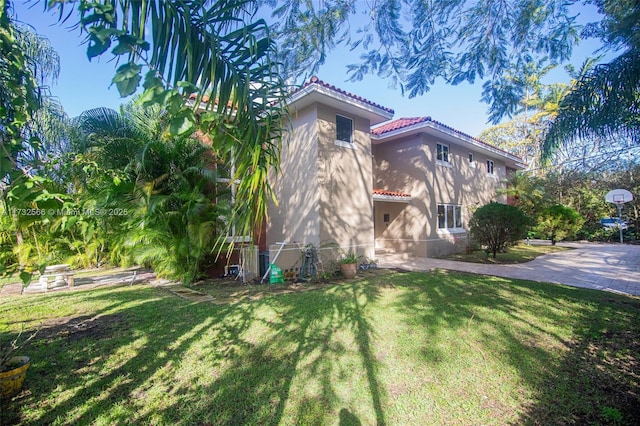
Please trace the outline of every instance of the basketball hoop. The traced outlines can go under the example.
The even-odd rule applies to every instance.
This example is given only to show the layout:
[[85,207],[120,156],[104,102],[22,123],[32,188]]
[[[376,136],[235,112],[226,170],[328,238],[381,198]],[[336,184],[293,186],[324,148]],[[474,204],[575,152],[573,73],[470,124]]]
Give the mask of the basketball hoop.
[[[624,189],[615,189],[608,192],[605,196],[605,200],[616,205],[618,209],[618,217],[620,221],[622,218],[622,209],[624,204],[633,200],[633,195],[628,191]],[[619,227],[620,239],[620,243],[623,243],[622,227]]]
[[606,194],[605,199],[607,202],[619,205],[629,202],[633,200],[633,195],[628,191],[624,189],[615,189],[610,191]]
[[618,204],[624,204],[625,202],[625,198],[623,195],[615,194],[613,196],[613,203]]

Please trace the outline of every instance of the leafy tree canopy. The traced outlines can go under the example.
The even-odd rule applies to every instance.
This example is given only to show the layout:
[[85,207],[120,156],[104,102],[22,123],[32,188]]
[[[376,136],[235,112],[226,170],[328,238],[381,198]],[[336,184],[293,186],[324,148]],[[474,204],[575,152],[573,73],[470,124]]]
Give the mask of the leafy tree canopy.
[[[35,34],[27,27],[17,25],[11,18],[12,9],[9,2],[0,0],[0,210],[3,231],[0,236],[0,274],[20,271],[21,279],[28,280],[32,271],[25,269],[26,260],[31,256],[28,251],[20,250],[23,242],[23,231],[33,222],[42,219],[42,216],[18,216],[15,209],[30,208],[45,212],[50,208],[59,206],[64,199],[52,189],[52,182],[37,173],[42,167],[41,154],[60,129],[58,118],[64,118],[64,114],[47,95],[46,84],[56,79],[59,69],[58,57],[47,40]],[[6,256],[2,246],[10,245],[15,237],[17,256]]]
[[[640,74],[640,4],[634,0],[507,0],[485,1],[446,0],[441,1],[401,0],[374,0],[366,2],[355,0],[292,1],[262,0],[274,8],[275,30],[280,43],[283,62],[292,75],[315,72],[333,48],[344,44],[360,54],[360,61],[347,67],[351,80],[361,79],[366,74],[375,74],[396,83],[412,97],[423,94],[440,78],[450,84],[484,81],[482,100],[488,103],[490,120],[494,123],[517,112],[527,89],[530,69],[541,69],[568,61],[575,45],[583,39],[600,38],[604,48],[620,54],[608,63],[601,63],[575,82],[559,107],[543,146],[543,161],[564,144],[588,137],[622,134],[637,141],[640,136],[639,102]],[[600,14],[598,19],[581,27],[575,18],[579,7],[594,6]]]
[[494,122],[515,112],[524,93],[524,82],[518,77],[527,65],[535,62],[539,67],[568,60],[573,47],[579,40],[579,27],[568,7],[576,2],[561,0],[444,1],[396,0],[377,0],[366,2],[355,0],[325,0],[317,3],[305,0],[282,1],[264,0],[265,3],[275,8],[273,14],[277,21],[274,29],[280,41],[284,65],[294,74],[313,72],[324,62],[328,53],[338,44],[346,44],[355,51],[362,52],[359,63],[351,65],[348,70],[352,80],[357,80],[370,73],[392,80],[412,97],[423,94],[440,78],[451,84],[484,80],[483,99],[491,105],[490,113]]
[[558,241],[574,236],[581,228],[584,222],[584,218],[574,209],[570,207],[558,204],[549,207],[542,211],[538,218],[537,231],[550,240],[553,246]]
[[133,94],[141,84],[144,90],[138,101],[143,106],[160,105],[167,114],[167,131],[174,135],[187,135],[199,130],[206,134],[215,134],[216,150],[226,162],[234,165],[235,179],[240,180],[230,223],[244,235],[251,235],[256,225],[260,226],[266,214],[266,204],[272,194],[267,178],[270,169],[277,168],[283,123],[286,118],[283,99],[286,95],[286,87],[275,60],[275,45],[265,21],[255,17],[259,4],[252,0],[149,1],[79,1],[71,3],[61,0],[41,1],[45,9],[57,10],[61,21],[74,22],[86,36],[87,55],[90,60],[105,54],[118,60],[119,66],[112,81],[123,97]]
[[546,135],[542,148],[544,158],[548,158],[559,148],[575,141],[588,138],[626,138],[637,144],[640,139],[640,3],[634,0],[593,0],[605,18],[600,22],[587,25],[583,32],[583,36],[598,36],[611,48],[623,52],[608,63],[599,64],[574,83],[569,93],[565,96],[560,104],[559,113]]
[[498,195],[507,195],[509,198],[509,204],[519,208],[531,218],[535,218],[540,211],[548,204],[547,199],[547,194],[545,194],[542,178],[534,176],[526,171],[519,170],[511,173],[505,181],[505,188],[496,191]]
[[640,146],[634,144],[630,138],[619,134],[615,136],[587,135],[570,143],[557,147],[551,156],[547,153],[547,161],[541,162],[544,155],[541,149],[547,133],[560,113],[564,96],[570,92],[576,83],[591,73],[600,58],[588,58],[578,69],[568,64],[565,69],[572,80],[569,84],[559,83],[543,84],[543,78],[553,67],[549,66],[541,70],[531,65],[525,68],[520,78],[525,82],[525,97],[520,100],[518,109],[512,119],[501,123],[486,130],[480,135],[481,139],[521,157],[534,174],[539,174],[551,167],[555,169],[576,169],[600,171],[618,166],[623,159],[632,155],[634,151],[640,152]]

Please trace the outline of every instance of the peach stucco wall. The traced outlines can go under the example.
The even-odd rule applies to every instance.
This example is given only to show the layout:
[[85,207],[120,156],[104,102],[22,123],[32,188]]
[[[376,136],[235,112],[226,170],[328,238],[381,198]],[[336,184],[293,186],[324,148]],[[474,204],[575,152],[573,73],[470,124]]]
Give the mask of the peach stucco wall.
[[[372,169],[371,146],[369,131],[370,125],[369,120],[344,113],[323,105],[318,106],[319,140],[319,169],[318,173],[320,194],[320,238],[322,243],[335,243],[344,249],[352,248],[362,255],[374,257],[374,240],[372,186]],[[349,117],[354,121],[354,135],[353,148],[335,145],[335,119],[336,113]]]
[[318,170],[317,163],[318,154],[317,133],[317,112],[315,104],[292,115],[291,120],[291,128],[295,129],[284,138],[281,156],[280,173],[272,178],[271,181],[278,204],[270,203],[268,211],[269,218],[267,226],[267,246],[281,241],[320,244]]
[[[337,258],[339,248],[345,251],[353,248],[361,255],[374,259],[376,247],[419,256],[436,256],[463,249],[469,242],[466,230],[472,210],[492,200],[506,203],[506,198],[495,196],[506,174],[506,165],[498,156],[490,158],[494,162],[495,176],[488,175],[486,169],[487,154],[437,138],[427,133],[371,145],[369,120],[320,103],[315,103],[292,113],[291,129],[283,144],[280,174],[271,178],[278,204],[270,203],[267,230],[267,242],[272,260],[277,249],[276,242],[287,241],[288,245],[277,264],[285,270],[294,270],[299,267],[302,247],[311,244],[324,250],[326,258]],[[451,233],[437,229],[437,204],[462,205],[463,230]],[[353,145],[335,144],[335,119],[336,113],[351,118],[355,124]],[[413,197],[411,203],[373,202],[373,188],[409,193]],[[436,162],[436,145],[439,141],[449,146],[450,164]],[[475,164],[469,164],[468,155],[472,151]],[[389,222],[383,220],[385,214],[389,215]]]
[[[276,263],[285,270],[296,268],[300,258],[300,250],[296,248],[310,244],[323,248],[332,247],[337,258],[339,248],[345,251],[353,249],[363,256],[374,257],[374,238],[372,188],[372,164],[369,120],[339,111],[322,104],[315,104],[293,113],[291,130],[283,145],[281,160],[281,174],[271,179],[278,204],[270,203],[267,230],[267,243],[270,247],[270,259],[274,258],[277,248],[274,243],[284,241],[290,242]],[[351,118],[354,123],[354,135],[353,148],[335,145],[335,113]]]
[[[491,158],[494,162],[495,176],[489,176],[486,171],[486,161],[489,157],[473,150],[440,140],[425,133],[403,139],[383,143],[373,146],[375,187],[412,194],[412,201],[408,204],[375,202],[375,228],[376,246],[418,256],[438,256],[463,249],[468,243],[468,232],[447,233],[437,230],[437,204],[462,204],[463,211],[462,218],[465,231],[473,209],[493,200],[505,202],[504,197],[496,197],[496,189],[500,186],[506,171],[504,162],[496,158]],[[450,164],[443,164],[436,161],[436,145],[438,141],[449,146]],[[474,155],[474,165],[469,164],[468,155],[471,151]],[[387,223],[383,222],[384,214],[389,214],[391,220]]]

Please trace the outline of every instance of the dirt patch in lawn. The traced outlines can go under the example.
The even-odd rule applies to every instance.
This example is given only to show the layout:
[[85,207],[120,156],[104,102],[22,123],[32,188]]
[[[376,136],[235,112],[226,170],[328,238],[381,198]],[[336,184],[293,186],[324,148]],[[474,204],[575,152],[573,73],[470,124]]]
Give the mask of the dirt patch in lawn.
[[116,330],[121,331],[124,327],[129,328],[122,314],[107,315],[68,317],[63,317],[50,319],[42,324],[36,338],[51,341],[61,339],[65,339],[69,341],[75,341],[86,338],[96,339],[109,338],[113,336]]
[[258,300],[268,296],[282,294],[298,293],[308,291],[323,289],[346,283],[352,283],[369,279],[381,275],[387,275],[395,272],[393,269],[371,269],[364,271],[359,271],[357,277],[351,280],[347,280],[339,275],[334,276],[327,279],[310,281],[308,282],[286,281],[280,284],[271,284],[267,281],[264,283],[255,282],[243,283],[237,280],[219,279],[206,280],[193,284],[190,288],[211,296],[213,298],[212,302],[218,304],[224,304],[235,303],[243,301]]

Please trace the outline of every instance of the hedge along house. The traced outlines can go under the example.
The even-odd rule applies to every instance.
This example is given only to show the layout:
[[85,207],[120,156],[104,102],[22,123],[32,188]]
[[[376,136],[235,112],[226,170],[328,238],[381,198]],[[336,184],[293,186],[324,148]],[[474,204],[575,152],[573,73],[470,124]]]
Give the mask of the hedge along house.
[[468,242],[466,223],[472,209],[495,198],[495,192],[508,172],[524,167],[520,159],[427,117],[392,120],[394,111],[313,77],[290,97],[291,126],[284,141],[281,156],[281,172],[272,182],[278,203],[269,205],[269,217],[266,229],[266,240],[271,261],[280,247],[277,242],[288,242],[275,263],[286,271],[294,271],[301,264],[301,249],[309,244],[322,249],[332,247],[332,256],[336,258],[335,248],[355,251],[360,255],[375,259],[376,251],[400,252],[419,257],[443,254],[464,248]]

